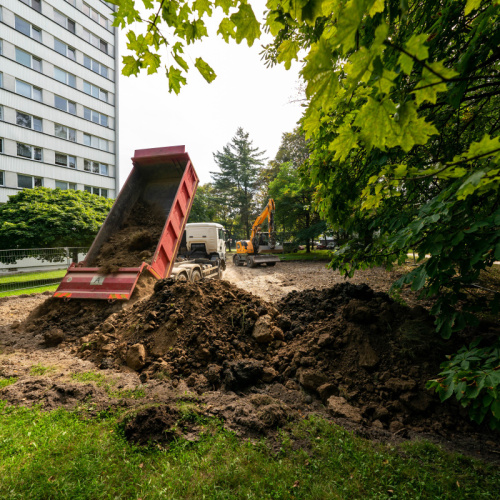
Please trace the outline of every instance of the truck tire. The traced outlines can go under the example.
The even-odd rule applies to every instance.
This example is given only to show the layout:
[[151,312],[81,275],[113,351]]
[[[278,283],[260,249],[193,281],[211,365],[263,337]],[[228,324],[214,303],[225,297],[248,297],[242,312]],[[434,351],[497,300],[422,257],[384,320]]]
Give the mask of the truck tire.
[[188,281],[188,277],[187,273],[183,272],[182,272],[178,274],[176,278],[176,281],[186,282]]
[[257,267],[258,264],[255,263],[253,256],[248,256],[247,264],[249,268],[253,268]]
[[194,282],[200,281],[202,278],[201,271],[200,273],[199,269],[194,269],[191,274],[191,281]]
[[244,265],[244,263],[240,259],[238,255],[234,255],[233,258],[233,262],[236,266],[240,267]]

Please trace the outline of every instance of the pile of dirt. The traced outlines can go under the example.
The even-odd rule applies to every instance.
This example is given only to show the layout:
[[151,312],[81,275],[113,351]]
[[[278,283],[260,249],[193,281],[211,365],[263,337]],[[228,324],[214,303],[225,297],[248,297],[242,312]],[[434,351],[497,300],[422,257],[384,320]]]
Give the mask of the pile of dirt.
[[[446,438],[480,432],[484,442],[491,440],[489,431],[470,422],[465,411],[452,399],[442,404],[434,393],[425,389],[425,382],[436,375],[445,355],[456,351],[457,345],[436,339],[433,319],[422,306],[409,308],[394,301],[382,292],[375,292],[366,285],[343,283],[326,289],[291,292],[276,304],[271,304],[225,281],[209,280],[196,283],[178,283],[163,279],[144,292],[138,302],[109,304],[102,301],[71,301],[66,304],[51,298],[20,327],[43,337],[46,346],[65,346],[100,368],[135,373],[156,409],[139,410],[128,423],[130,440],[140,443],[155,440],[166,444],[177,436],[177,428],[183,420],[175,408],[182,395],[192,397],[201,415],[222,419],[225,427],[247,437],[269,435],[289,421],[311,413],[315,413],[375,435],[408,436],[418,433]],[[51,396],[51,401],[81,397],[71,389],[69,394]],[[182,435],[196,437],[197,431],[194,424],[185,428]]]
[[452,402],[441,404],[437,396],[425,389],[425,382],[438,372],[446,350],[452,351],[457,347],[436,341],[433,320],[422,306],[410,309],[395,302],[384,293],[374,292],[366,285],[340,284],[328,289],[293,292],[274,306],[224,281],[208,280],[198,284],[180,283],[164,280],[156,283],[154,295],[116,313],[101,304],[87,323],[78,325],[81,356],[104,368],[128,367],[140,373],[141,381],[166,380],[174,386],[182,382],[199,394],[222,393],[244,395],[264,391],[286,407],[271,412],[273,421],[284,422],[287,412],[298,411],[304,403],[318,408],[323,402],[331,416],[380,429],[403,433],[408,429],[438,433],[465,433],[478,428],[468,421],[464,410]]
[[103,274],[110,274],[117,271],[121,267],[138,267],[143,262],[150,263],[159,240],[165,223],[165,215],[159,207],[143,202],[137,202],[119,230],[113,233],[111,237],[102,246],[93,264],[100,267]]

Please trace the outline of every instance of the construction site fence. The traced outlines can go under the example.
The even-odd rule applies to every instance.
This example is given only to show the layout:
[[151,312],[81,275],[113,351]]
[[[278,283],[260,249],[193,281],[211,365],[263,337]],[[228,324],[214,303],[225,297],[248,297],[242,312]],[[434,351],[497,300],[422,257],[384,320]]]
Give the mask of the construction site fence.
[[44,287],[57,284],[62,280],[62,276],[47,276],[47,272],[67,269],[72,262],[76,263],[83,260],[88,252],[88,248],[80,247],[59,247],[53,248],[13,249],[4,250],[0,250],[0,293],[12,292],[20,290]]

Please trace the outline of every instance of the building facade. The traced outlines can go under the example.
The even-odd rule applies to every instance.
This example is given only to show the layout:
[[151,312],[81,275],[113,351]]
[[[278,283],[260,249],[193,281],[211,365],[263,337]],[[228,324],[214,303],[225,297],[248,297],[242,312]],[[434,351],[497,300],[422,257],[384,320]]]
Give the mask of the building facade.
[[85,190],[112,199],[118,194],[118,31],[111,26],[114,5],[99,0],[3,0],[0,4],[0,203],[6,202],[9,197],[22,189],[42,186],[53,188]]

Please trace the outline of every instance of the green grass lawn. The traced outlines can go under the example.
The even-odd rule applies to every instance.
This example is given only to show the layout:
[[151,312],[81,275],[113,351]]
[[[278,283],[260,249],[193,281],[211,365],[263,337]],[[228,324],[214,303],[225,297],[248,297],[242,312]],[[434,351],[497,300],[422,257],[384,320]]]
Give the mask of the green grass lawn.
[[[20,283],[38,280],[45,280],[62,278],[66,273],[66,269],[60,269],[62,270],[57,270],[38,272],[26,273],[11,275],[0,275],[0,285],[5,284],[10,284],[14,287],[15,284]],[[58,284],[51,284],[49,285],[41,286],[30,288],[15,290],[7,290],[0,293],[0,297],[3,297],[16,295],[36,293],[41,293],[47,291],[56,291]]]
[[181,439],[173,443],[167,450],[156,447],[140,448],[131,445],[124,439],[119,415],[104,414],[99,418],[85,418],[84,409],[72,413],[62,410],[51,412],[9,406],[0,401],[0,497],[12,499],[160,499],[374,499],[461,498],[488,499],[499,498],[500,469],[461,456],[448,454],[429,443],[408,443],[398,447],[373,443],[357,437],[335,425],[319,419],[302,420],[283,431],[272,449],[266,440],[253,442],[242,440],[222,429],[218,421],[199,418],[199,424],[205,431],[198,443],[191,443]]
[[279,256],[282,261],[322,261],[327,262],[331,260],[330,254],[332,253],[328,250],[312,250],[308,253],[304,250],[299,250],[298,252],[292,253],[279,254]]

